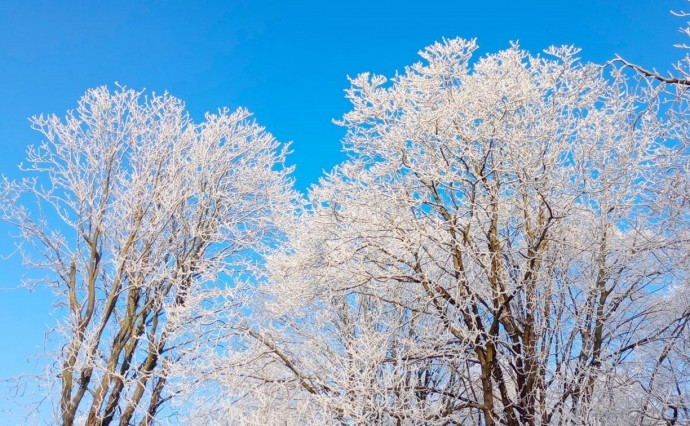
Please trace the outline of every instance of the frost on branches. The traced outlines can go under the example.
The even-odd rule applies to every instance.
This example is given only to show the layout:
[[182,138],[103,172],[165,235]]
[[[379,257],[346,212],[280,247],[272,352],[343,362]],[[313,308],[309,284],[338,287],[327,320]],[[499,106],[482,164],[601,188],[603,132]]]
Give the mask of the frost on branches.
[[151,424],[170,399],[193,389],[193,379],[184,390],[175,384],[180,381],[179,373],[228,340],[242,301],[242,283],[275,233],[274,215],[288,210],[292,196],[283,162],[286,151],[242,110],[207,115],[201,124],[192,123],[181,101],[168,95],[147,95],[123,88],[113,92],[103,87],[86,92],[76,109],[63,118],[43,115],[32,120],[33,127],[44,135],[45,142],[29,149],[24,171],[30,176],[20,182],[3,182],[0,188],[3,198],[0,214],[20,229],[28,265],[49,272],[42,282],[55,289],[59,312],[66,316],[57,329],[64,345],[56,356],[50,377],[58,381],[49,397],[55,408],[56,424]]
[[683,424],[690,421],[690,290],[688,280],[689,201],[687,128],[678,122],[653,85],[641,86],[618,70],[578,62],[576,48],[553,48],[537,58],[515,47],[470,62],[476,43],[453,38],[421,51],[423,60],[388,82],[383,76],[364,74],[354,78],[347,95],[354,107],[339,123],[349,129],[344,144],[351,157],[310,192],[308,205],[288,231],[289,242],[270,258],[263,299],[255,300],[255,321],[246,346],[216,371],[221,393],[212,415],[247,424],[347,424],[580,425]]
[[476,43],[452,38],[421,51],[422,60],[391,80],[366,73],[354,79],[347,95],[354,107],[339,123],[348,130],[344,143],[350,157],[312,189],[302,209],[295,216],[284,149],[242,110],[209,115],[201,125],[192,122],[176,98],[101,88],[89,91],[67,118],[39,117],[32,121],[46,141],[28,152],[27,180],[0,184],[2,218],[19,226],[28,264],[48,272],[43,283],[53,287],[65,319],[58,329],[65,341],[49,377],[58,380],[51,395],[60,424],[150,424],[181,419],[190,424],[575,425],[687,424],[690,420],[690,198],[687,92],[681,88],[672,97],[665,80],[631,74],[629,65],[603,67],[579,62],[574,47],[554,48],[535,58],[516,47],[472,61]]

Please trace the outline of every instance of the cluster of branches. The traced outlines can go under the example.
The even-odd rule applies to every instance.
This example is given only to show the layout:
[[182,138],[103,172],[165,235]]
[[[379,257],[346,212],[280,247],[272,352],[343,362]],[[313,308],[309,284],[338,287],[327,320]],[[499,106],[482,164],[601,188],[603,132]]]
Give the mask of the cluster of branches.
[[349,129],[344,144],[351,157],[311,190],[307,205],[287,232],[287,243],[269,259],[261,298],[255,302],[254,344],[227,358],[216,382],[226,391],[204,404],[218,409],[207,414],[249,424],[305,423],[314,424],[614,425],[684,424],[690,421],[690,288],[688,280],[690,244],[689,152],[686,122],[654,81],[631,78],[620,70],[579,63],[576,48],[551,48],[545,57],[533,57],[516,46],[470,64],[476,43],[455,38],[429,47],[420,54],[426,63],[417,63],[389,82],[384,77],[365,74],[353,79],[348,95],[354,107],[339,123]]
[[193,123],[178,100],[167,95],[145,97],[131,90],[90,89],[67,118],[37,117],[32,122],[47,140],[28,152],[27,180],[3,183],[0,214],[20,230],[28,263],[48,272],[44,282],[53,287],[65,318],[58,328],[64,341],[50,377],[59,377],[51,398],[60,424],[149,424],[175,412],[191,423],[287,424],[570,425],[686,424],[690,419],[690,153],[685,98],[668,97],[661,79],[630,76],[625,69],[580,63],[577,48],[550,48],[544,56],[531,56],[516,45],[472,63],[476,42],[452,38],[422,50],[422,60],[391,80],[367,73],[354,78],[347,94],[354,108],[338,123],[348,129],[344,144],[350,158],[313,187],[304,201],[294,194],[284,162],[286,151],[242,110],[209,115],[201,125]]
[[103,87],[86,92],[77,109],[61,120],[58,116],[35,117],[31,124],[46,137],[42,144],[29,149],[24,171],[32,176],[18,182],[5,181],[1,187],[3,199],[0,215],[19,229],[25,261],[29,266],[49,272],[41,281],[55,290],[58,310],[65,318],[56,328],[63,344],[49,375],[59,377],[59,387],[50,395],[60,424],[150,424],[168,401],[178,392],[168,386],[175,366],[191,363],[229,338],[237,306],[241,304],[241,281],[256,264],[261,252],[276,230],[272,215],[285,211],[293,199],[287,168],[280,167],[286,153],[270,135],[249,119],[245,110],[207,115],[203,124],[192,123],[181,101],[168,95],[144,97],[141,93],[125,88],[112,92]]

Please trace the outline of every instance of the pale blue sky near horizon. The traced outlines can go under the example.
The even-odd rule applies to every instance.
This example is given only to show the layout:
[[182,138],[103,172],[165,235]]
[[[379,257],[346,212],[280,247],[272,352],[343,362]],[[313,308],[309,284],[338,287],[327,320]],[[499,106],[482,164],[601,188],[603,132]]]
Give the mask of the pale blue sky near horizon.
[[[66,114],[88,87],[116,84],[158,92],[167,91],[185,101],[192,116],[200,120],[206,111],[243,106],[253,112],[257,121],[282,142],[293,141],[289,163],[295,165],[296,186],[303,191],[323,174],[345,158],[340,149],[344,130],[331,123],[350,108],[344,94],[350,76],[367,71],[390,76],[418,60],[417,51],[445,37],[478,38],[479,56],[508,47],[513,40],[535,55],[551,45],[575,45],[583,49],[580,55],[584,60],[602,63],[618,54],[645,67],[667,71],[684,53],[672,45],[686,41],[677,29],[686,22],[670,14],[670,10],[690,9],[690,3],[682,1],[627,0],[537,1],[344,1],[218,1],[190,2],[175,1],[63,2],[4,0],[0,2],[0,174],[16,179],[27,145],[41,142],[40,134],[31,130],[27,118],[38,113]],[[56,320],[50,315],[52,299],[48,291],[5,290],[16,287],[25,273],[16,255],[0,264],[0,380],[41,369],[41,365],[26,359],[41,352],[45,333]],[[0,382],[0,424],[20,424],[21,420],[5,383]],[[12,252],[11,229],[0,223],[0,256]]]

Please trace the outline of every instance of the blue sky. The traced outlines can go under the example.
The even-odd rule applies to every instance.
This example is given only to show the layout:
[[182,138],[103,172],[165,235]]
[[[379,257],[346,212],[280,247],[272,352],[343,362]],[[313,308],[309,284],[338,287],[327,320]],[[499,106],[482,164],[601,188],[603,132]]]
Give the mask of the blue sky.
[[[367,71],[389,75],[418,60],[415,52],[443,37],[478,38],[481,54],[508,47],[510,41],[518,40],[522,47],[536,54],[550,45],[573,44],[583,49],[581,56],[585,61],[604,62],[617,54],[646,67],[667,70],[683,53],[671,46],[685,39],[676,29],[685,23],[668,12],[690,6],[682,1],[635,0],[531,1],[346,1],[301,1],[155,2],[151,1],[53,2],[3,0],[0,4],[0,173],[15,179],[27,145],[40,142],[40,135],[29,128],[27,117],[42,113],[66,113],[87,88],[118,82],[132,88],[169,92],[185,101],[191,114],[200,120],[204,113],[225,106],[250,108],[256,119],[280,140],[294,142],[290,162],[296,165],[297,188],[304,189],[344,158],[339,143],[345,131],[330,123],[349,109],[343,93],[349,84],[346,77]],[[41,351],[45,332],[53,321],[50,295],[45,291],[0,291],[0,379],[39,369],[25,359]],[[23,274],[19,258],[0,261],[0,289],[16,287]],[[11,253],[10,229],[0,224],[0,255]],[[5,386],[0,382],[0,410],[13,410],[14,403],[4,395]],[[18,420],[0,412],[0,424],[15,424]]]

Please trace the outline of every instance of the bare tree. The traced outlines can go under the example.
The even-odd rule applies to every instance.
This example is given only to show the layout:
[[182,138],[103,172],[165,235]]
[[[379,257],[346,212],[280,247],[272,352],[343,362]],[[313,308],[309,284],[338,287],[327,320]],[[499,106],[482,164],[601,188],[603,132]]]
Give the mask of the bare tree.
[[65,343],[56,358],[51,376],[60,378],[55,400],[56,420],[63,424],[152,424],[168,400],[187,390],[175,385],[177,366],[193,364],[223,341],[241,306],[242,285],[275,233],[274,214],[288,208],[292,195],[284,161],[286,151],[242,110],[207,115],[201,124],[192,123],[181,101],[169,95],[146,95],[123,87],[113,92],[102,87],[87,91],[76,108],[63,119],[53,115],[34,117],[31,124],[46,138],[42,144],[29,148],[23,171],[29,176],[20,182],[4,181],[0,188],[2,196],[1,216],[18,227],[27,265],[47,272],[39,282],[54,288],[59,311],[66,313],[57,330]]
[[269,281],[255,319],[247,334],[254,340],[217,370],[217,382],[230,395],[216,413],[241,422],[275,422],[327,424],[477,424],[496,425],[683,424],[690,421],[690,368],[687,355],[690,317],[688,175],[688,150],[679,121],[666,119],[653,88],[641,90],[615,68],[609,76],[600,66],[579,63],[574,47],[550,48],[546,57],[532,56],[516,47],[470,62],[476,43],[454,38],[424,49],[423,60],[389,82],[384,77],[365,74],[353,79],[348,95],[354,107],[340,123],[348,128],[345,147],[352,157],[311,190],[308,206],[289,231],[289,242],[268,262]]

